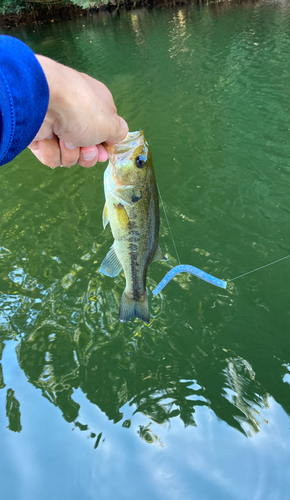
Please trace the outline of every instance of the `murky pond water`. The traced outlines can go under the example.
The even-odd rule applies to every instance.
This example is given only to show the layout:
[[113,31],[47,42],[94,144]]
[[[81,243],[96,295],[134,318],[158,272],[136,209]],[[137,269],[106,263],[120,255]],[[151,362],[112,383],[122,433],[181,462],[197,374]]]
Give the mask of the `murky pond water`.
[[[136,320],[121,325],[117,319],[120,298],[124,287],[123,274],[112,280],[97,271],[113,240],[109,228],[103,230],[101,220],[104,198],[102,180],[105,164],[88,170],[79,168],[49,170],[25,151],[12,163],[0,169],[0,224],[1,358],[0,386],[1,498],[10,500],[105,499],[289,499],[290,480],[289,421],[290,405],[290,327],[289,290],[290,258],[233,281],[227,290],[221,290],[190,276],[180,275],[155,298],[151,291],[177,259],[165,218],[161,210],[161,247],[171,260],[151,264],[147,281],[152,322],[149,327]],[[156,175],[181,260],[227,281],[290,254],[290,7],[288,2],[224,7],[188,7],[122,12],[119,16],[106,14],[59,24],[53,23],[4,31],[25,40],[34,50],[102,80],[112,92],[121,115],[128,121],[131,131],[142,128],[151,147]]]

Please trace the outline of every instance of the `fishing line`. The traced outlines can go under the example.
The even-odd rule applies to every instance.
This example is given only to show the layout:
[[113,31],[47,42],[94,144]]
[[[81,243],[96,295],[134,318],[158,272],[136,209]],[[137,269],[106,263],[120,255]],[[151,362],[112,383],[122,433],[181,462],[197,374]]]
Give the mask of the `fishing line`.
[[218,287],[226,289],[228,283],[255,272],[275,264],[284,260],[290,257],[290,254],[286,256],[264,265],[242,274],[230,279],[226,281],[221,280],[193,266],[189,265],[182,265],[181,263],[171,228],[169,222],[159,187],[157,184],[159,196],[161,201],[167,224],[175,250],[179,264],[179,265],[172,268],[155,288],[152,293],[156,296],[169,282],[173,277],[182,272],[186,272],[191,274]]
[[162,197],[160,191],[159,186],[157,185],[159,196],[160,197],[164,213],[166,218],[167,224],[176,253],[179,265],[172,268],[161,281],[153,291],[152,290],[153,295],[157,295],[169,282],[174,277],[178,274],[182,272],[186,272],[191,274],[207,282],[219,287],[226,289],[227,287],[227,282],[219,279],[193,266],[189,265],[182,265],[180,261],[179,255],[177,249],[173,236],[165,208]]
[[255,272],[261,269],[265,268],[281,261],[286,259],[290,257],[290,254],[284,257],[267,264],[250,271],[247,272],[243,274],[229,280],[229,281],[233,281],[244,276]]
[[163,209],[167,223],[167,224],[171,237],[175,250],[179,264],[181,264],[181,263],[177,249],[173,236],[169,222],[165,208],[161,194],[158,184],[157,185],[159,196],[160,197]]

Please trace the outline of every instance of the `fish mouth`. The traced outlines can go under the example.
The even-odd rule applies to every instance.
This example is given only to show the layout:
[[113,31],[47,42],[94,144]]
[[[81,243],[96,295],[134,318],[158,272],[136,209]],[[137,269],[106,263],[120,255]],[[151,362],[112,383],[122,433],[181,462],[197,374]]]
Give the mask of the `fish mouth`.
[[103,144],[108,154],[110,161],[114,164],[121,164],[130,158],[130,157],[135,150],[145,142],[144,136],[144,132],[141,130],[134,132],[129,132],[123,141],[116,144],[111,144],[105,143]]

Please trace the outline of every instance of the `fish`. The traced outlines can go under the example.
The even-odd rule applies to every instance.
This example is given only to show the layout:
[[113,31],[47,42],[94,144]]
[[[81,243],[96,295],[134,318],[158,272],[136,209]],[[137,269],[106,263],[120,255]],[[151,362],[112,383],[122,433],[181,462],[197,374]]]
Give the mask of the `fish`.
[[146,279],[148,267],[153,261],[166,260],[158,241],[160,221],[158,193],[150,148],[142,131],[129,132],[124,140],[116,144],[104,144],[108,154],[109,162],[104,174],[105,205],[103,212],[103,224],[104,230],[109,222],[114,239],[114,242],[101,265],[100,270],[106,276],[115,277],[123,270],[126,281],[126,286],[121,298],[119,310],[119,322],[127,322],[135,316],[149,325],[150,316],[146,286]]

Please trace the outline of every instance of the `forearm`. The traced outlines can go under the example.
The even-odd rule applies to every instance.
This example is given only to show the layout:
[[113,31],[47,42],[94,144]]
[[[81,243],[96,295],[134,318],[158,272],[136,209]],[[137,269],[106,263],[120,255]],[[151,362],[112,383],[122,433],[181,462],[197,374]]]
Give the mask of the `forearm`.
[[42,68],[47,80],[50,92],[47,112],[41,129],[37,135],[36,139],[41,140],[54,133],[56,136],[61,137],[69,130],[69,120],[67,116],[68,112],[75,100],[75,96],[74,96],[77,85],[79,85],[78,78],[79,73],[71,68],[69,68],[47,57],[36,54],[35,56]]

